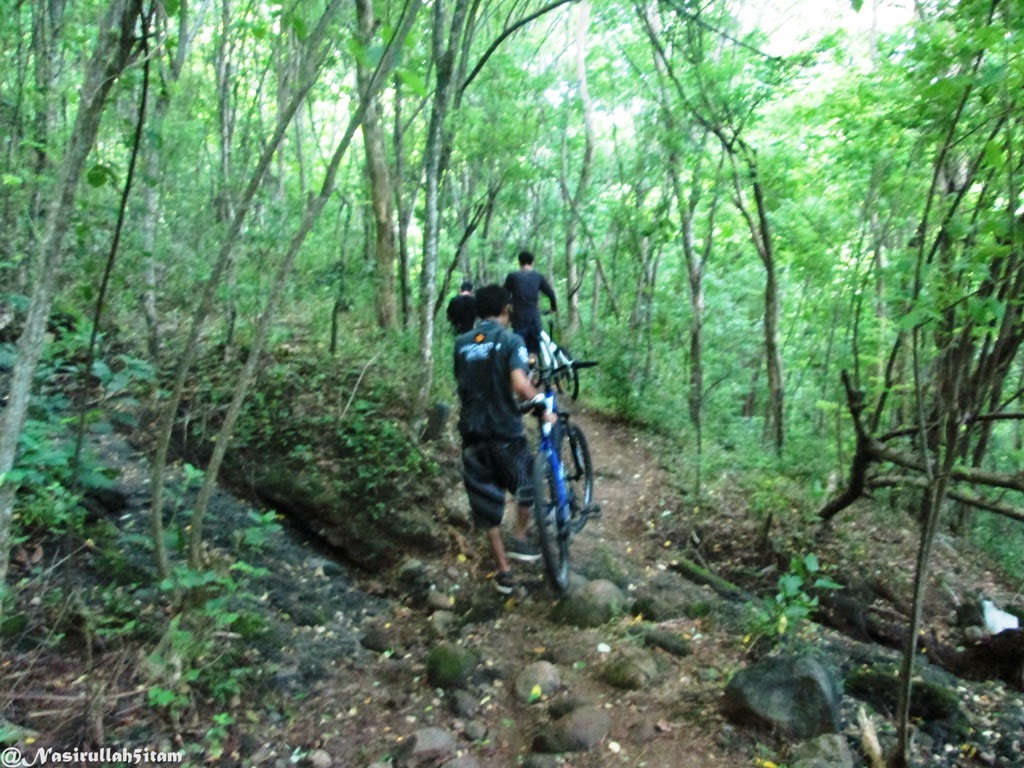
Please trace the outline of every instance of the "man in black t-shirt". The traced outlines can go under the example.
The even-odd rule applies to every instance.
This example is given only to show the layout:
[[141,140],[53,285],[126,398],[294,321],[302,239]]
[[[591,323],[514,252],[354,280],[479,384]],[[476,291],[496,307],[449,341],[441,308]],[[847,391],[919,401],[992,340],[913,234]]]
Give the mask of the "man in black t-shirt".
[[544,276],[535,270],[533,253],[523,250],[518,257],[520,270],[508,274],[504,286],[512,295],[512,314],[511,318],[513,330],[523,338],[529,353],[536,355],[539,350],[540,333],[542,326],[538,303],[541,292],[548,297],[552,313],[557,311],[556,294]]
[[452,298],[447,307],[447,318],[455,335],[467,332],[473,328],[477,317],[476,299],[473,294],[473,284],[465,280],[461,285],[459,294]]
[[[526,540],[533,498],[532,477],[532,455],[527,442],[517,399],[530,400],[541,394],[528,380],[528,355],[521,338],[508,328],[511,298],[507,290],[497,285],[488,285],[476,292],[477,310],[482,319],[473,330],[457,336],[454,349],[454,369],[461,406],[458,428],[463,441],[463,478],[476,526],[485,531],[498,567],[494,583],[499,592],[511,593],[516,585],[507,559],[538,560],[539,552]],[[513,534],[506,547],[501,532],[506,490],[516,495],[517,513]],[[553,421],[555,416],[549,413],[544,417]]]

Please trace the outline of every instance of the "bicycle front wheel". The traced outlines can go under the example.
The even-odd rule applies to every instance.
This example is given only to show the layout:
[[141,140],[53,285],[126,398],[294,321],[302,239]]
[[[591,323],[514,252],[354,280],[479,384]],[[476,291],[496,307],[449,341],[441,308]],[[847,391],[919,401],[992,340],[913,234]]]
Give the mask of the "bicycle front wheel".
[[576,424],[566,422],[560,432],[558,443],[570,509],[574,518],[593,501],[594,476],[592,462],[587,441],[583,432]]
[[558,514],[558,497],[556,480],[552,464],[552,457],[546,450],[541,450],[535,455],[533,472],[534,492],[534,518],[540,548],[550,584],[556,593],[562,594],[567,588],[569,580],[569,535],[568,520]]

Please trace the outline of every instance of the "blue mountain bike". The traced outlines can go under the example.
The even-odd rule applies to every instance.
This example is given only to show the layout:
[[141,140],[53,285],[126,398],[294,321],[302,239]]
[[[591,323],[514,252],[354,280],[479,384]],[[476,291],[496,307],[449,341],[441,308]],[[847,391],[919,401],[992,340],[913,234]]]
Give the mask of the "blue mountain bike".
[[[564,593],[569,583],[570,540],[572,536],[581,531],[589,520],[600,515],[600,506],[593,502],[593,465],[584,432],[570,421],[569,413],[558,411],[555,391],[550,378],[543,380],[544,394],[523,405],[524,412],[535,412],[540,426],[539,446],[535,456],[533,473],[534,493],[534,519],[540,547],[550,584],[557,594]],[[552,423],[539,418],[546,409],[558,415],[558,422]]]

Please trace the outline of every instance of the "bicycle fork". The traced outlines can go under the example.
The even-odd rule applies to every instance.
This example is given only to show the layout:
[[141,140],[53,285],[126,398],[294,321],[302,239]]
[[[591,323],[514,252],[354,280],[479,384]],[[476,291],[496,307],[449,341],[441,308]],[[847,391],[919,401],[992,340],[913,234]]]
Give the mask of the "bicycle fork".
[[565,480],[565,471],[555,449],[556,442],[552,423],[544,423],[542,426],[543,444],[554,484],[555,507],[554,512],[557,528],[561,535],[567,528],[569,517],[569,503]]

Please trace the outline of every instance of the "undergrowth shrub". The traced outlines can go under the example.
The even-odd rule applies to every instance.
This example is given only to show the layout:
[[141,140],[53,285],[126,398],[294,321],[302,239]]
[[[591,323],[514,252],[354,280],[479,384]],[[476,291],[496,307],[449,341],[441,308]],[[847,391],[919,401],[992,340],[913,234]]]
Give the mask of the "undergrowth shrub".
[[[400,348],[356,345],[335,357],[319,349],[280,348],[264,363],[245,403],[221,477],[296,520],[361,566],[381,565],[405,547],[430,548],[443,545],[429,501],[440,493],[441,465],[433,453],[419,445],[412,427],[415,359]],[[203,362],[204,390],[189,403],[181,425],[188,430],[189,459],[201,465],[209,455],[234,384],[234,367],[211,357]]]

